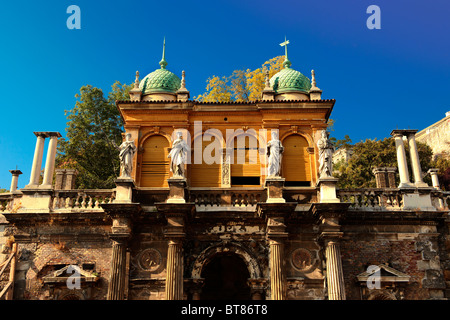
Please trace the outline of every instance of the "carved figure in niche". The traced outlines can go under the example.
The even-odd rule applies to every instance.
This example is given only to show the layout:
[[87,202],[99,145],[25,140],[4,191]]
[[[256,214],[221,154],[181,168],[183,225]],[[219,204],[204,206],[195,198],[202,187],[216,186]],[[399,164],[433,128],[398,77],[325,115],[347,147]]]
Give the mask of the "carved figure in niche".
[[132,167],[132,161],[137,149],[135,145],[133,140],[131,140],[131,134],[127,132],[126,136],[126,140],[118,147],[119,151],[119,156],[121,167],[121,177],[125,178],[129,178],[131,177]]
[[282,152],[283,154],[284,148],[281,142],[278,138],[278,132],[273,130],[272,130],[271,134],[272,138],[267,145],[268,167],[268,177],[279,177],[281,166]]
[[317,143],[319,151],[319,178],[326,177],[332,177],[332,157],[335,149],[334,147],[328,138],[328,133],[324,129],[321,134],[321,137]]
[[172,148],[167,158],[171,158],[170,167],[171,172],[173,173],[174,177],[180,177],[185,178],[184,171],[184,166],[186,162],[186,157],[188,152],[190,152],[190,149],[186,142],[183,139],[181,132],[177,132],[177,139],[173,143]]

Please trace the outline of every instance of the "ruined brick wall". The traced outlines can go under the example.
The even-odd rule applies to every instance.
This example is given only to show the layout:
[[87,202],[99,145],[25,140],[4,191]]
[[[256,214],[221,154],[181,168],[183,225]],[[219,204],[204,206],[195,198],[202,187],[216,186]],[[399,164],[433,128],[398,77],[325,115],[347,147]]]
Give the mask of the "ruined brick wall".
[[[65,241],[67,242],[37,243],[23,244],[19,245],[19,260],[17,266],[16,276],[17,278],[16,293],[19,299],[40,300],[48,300],[59,299],[66,294],[75,293],[84,299],[101,300],[106,299],[107,288],[110,275],[111,253],[111,245],[109,241],[101,242],[84,242]],[[48,275],[64,266],[65,265],[76,265],[81,267],[87,265],[93,266],[88,270],[98,274],[99,278],[96,284],[88,288],[82,285],[80,290],[74,289],[70,289],[65,283],[55,286],[57,287],[43,283],[43,277]]]
[[[362,225],[358,233],[350,232],[349,227],[341,243],[341,251],[347,300],[359,300],[364,299],[361,288],[356,277],[367,270],[370,265],[376,265],[385,264],[411,277],[409,282],[405,286],[403,291],[397,288],[392,291],[396,299],[414,300],[439,299],[444,297],[445,284],[442,270],[439,260],[439,253],[436,233],[420,231],[433,231],[433,227],[424,227],[420,230],[416,226],[412,233],[405,233],[406,227],[389,226],[387,231],[382,226],[372,227],[366,227],[365,233],[361,231]],[[396,227],[398,232],[393,232]]]

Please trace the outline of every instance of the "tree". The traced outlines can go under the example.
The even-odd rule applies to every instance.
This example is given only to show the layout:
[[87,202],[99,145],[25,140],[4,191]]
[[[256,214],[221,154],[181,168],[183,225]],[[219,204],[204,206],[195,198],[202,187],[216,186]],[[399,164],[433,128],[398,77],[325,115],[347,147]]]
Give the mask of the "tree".
[[337,150],[341,148],[347,149],[347,150],[352,148],[352,141],[348,134],[344,136],[344,139],[337,140],[336,138],[332,137],[330,138],[330,142],[333,144],[336,149]]
[[[352,147],[353,153],[348,163],[340,163],[335,165],[335,175],[338,179],[338,188],[370,188],[376,187],[375,177],[372,171],[375,167],[397,167],[397,159],[394,138],[386,138],[382,140],[375,140],[367,139],[366,141],[357,143]],[[428,145],[418,142],[417,145],[422,171],[425,172],[432,166],[432,150]],[[413,173],[410,166],[410,159],[409,152],[407,152],[407,160],[409,168],[409,173]],[[430,181],[425,182],[430,183]]]
[[260,99],[262,91],[265,85],[265,79],[266,71],[269,71],[269,77],[271,77],[283,68],[284,56],[277,56],[263,63],[261,67],[252,71],[251,69],[243,70],[234,70],[230,76],[219,77],[214,75],[207,80],[206,92],[194,98],[196,100],[204,102],[219,102],[242,101],[252,101]]
[[66,138],[61,140],[58,147],[57,168],[72,168],[78,170],[77,187],[86,189],[111,188],[115,186],[114,181],[119,174],[120,165],[116,145],[120,145],[122,141],[123,123],[119,112],[115,104],[115,100],[129,100],[128,92],[133,86],[117,82],[112,85],[112,90],[105,99],[102,89],[88,85],[81,87],[80,93],[75,96],[78,100],[74,108],[65,112],[67,119]]

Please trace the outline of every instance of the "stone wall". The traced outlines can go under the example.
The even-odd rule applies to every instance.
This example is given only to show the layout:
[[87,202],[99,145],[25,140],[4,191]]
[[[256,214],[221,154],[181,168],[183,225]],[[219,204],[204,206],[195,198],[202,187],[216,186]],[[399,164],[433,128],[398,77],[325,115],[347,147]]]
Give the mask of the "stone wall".
[[448,116],[447,113],[445,118],[417,133],[416,134],[416,141],[428,144],[432,148],[434,155],[441,155],[445,152],[450,157],[450,113]]
[[[363,294],[364,283],[359,283],[357,279],[358,275],[368,270],[369,266],[384,264],[410,276],[409,282],[405,284],[390,284],[388,290],[392,298],[410,300],[440,299],[445,297],[445,285],[442,267],[439,260],[437,234],[434,226],[366,226],[364,231],[362,226],[347,226],[345,235],[341,245],[341,250],[347,299],[352,300],[359,300],[367,298],[367,294]],[[355,229],[359,229],[356,234]]]

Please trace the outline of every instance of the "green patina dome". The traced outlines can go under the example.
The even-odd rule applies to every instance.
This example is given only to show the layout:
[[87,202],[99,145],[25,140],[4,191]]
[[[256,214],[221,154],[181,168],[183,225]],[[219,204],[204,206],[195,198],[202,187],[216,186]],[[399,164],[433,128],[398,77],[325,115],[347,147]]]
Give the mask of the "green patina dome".
[[274,91],[278,93],[292,92],[296,92],[300,91],[308,94],[311,88],[311,84],[310,79],[305,76],[300,72],[290,68],[290,63],[287,59],[284,64],[286,66],[282,70],[275,74],[270,80],[270,84]]
[[164,39],[162,59],[159,63],[162,69],[158,69],[149,74],[140,81],[139,88],[143,95],[153,93],[165,93],[163,92],[175,93],[181,86],[181,81],[179,77],[173,73],[166,69],[167,63],[165,59],[165,39]]
[[181,81],[179,77],[165,68],[161,68],[156,70],[149,74],[140,81],[139,87],[143,94],[155,93],[160,92],[166,92],[175,93],[179,89],[181,85]]

